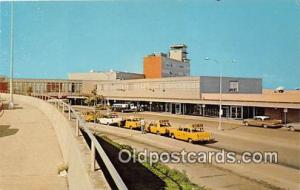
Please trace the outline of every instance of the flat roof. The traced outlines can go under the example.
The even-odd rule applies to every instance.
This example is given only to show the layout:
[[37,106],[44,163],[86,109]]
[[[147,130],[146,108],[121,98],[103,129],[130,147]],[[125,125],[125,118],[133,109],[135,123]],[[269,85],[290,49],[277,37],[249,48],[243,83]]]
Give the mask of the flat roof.
[[173,44],[175,45],[171,45],[170,48],[186,48],[188,47],[184,44]]

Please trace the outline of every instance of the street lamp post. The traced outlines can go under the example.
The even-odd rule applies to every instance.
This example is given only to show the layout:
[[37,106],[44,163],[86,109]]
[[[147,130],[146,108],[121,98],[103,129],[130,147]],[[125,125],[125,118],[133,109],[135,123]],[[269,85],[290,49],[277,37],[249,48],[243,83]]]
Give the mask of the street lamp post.
[[219,61],[215,59],[211,59],[207,57],[206,56],[205,60],[211,60],[218,64],[219,64],[220,68],[219,84],[219,119],[218,130],[221,131],[223,130],[222,125],[222,117],[223,113],[222,106],[222,82],[223,84],[222,75],[222,65]]
[[[218,64],[219,64],[220,68],[219,85],[219,119],[218,130],[223,131],[221,130],[225,130],[222,127],[222,117],[223,113],[222,106],[222,93],[223,79],[222,66],[222,62],[221,64],[218,60],[214,59],[211,59],[207,57],[206,56],[205,60],[211,60]],[[233,60],[230,62],[234,63],[237,61]]]
[[9,108],[12,109],[14,108],[13,93],[13,63],[14,62],[13,57],[14,52],[13,51],[13,23],[14,19],[13,17],[14,13],[14,9],[13,5],[14,6],[13,2],[11,2],[11,15],[10,19],[11,23],[10,30],[10,97]]

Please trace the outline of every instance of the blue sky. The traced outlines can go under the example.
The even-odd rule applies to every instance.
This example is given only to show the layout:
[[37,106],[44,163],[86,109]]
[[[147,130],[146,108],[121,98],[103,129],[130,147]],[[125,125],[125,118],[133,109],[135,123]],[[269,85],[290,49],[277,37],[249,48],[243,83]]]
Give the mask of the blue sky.
[[[134,72],[142,72],[142,64],[144,56],[153,52],[167,52],[170,45],[177,43],[185,43],[188,47],[189,57],[191,61],[191,74],[195,76],[200,75],[219,75],[220,68],[214,61],[206,61],[205,57],[216,59],[222,63],[222,74],[228,76],[263,77],[264,88],[274,88],[278,86],[283,86],[287,88],[296,88],[300,86],[300,0],[184,0],[176,1],[170,0],[128,1],[36,2],[15,2],[14,42],[15,46],[14,56],[16,77],[43,78],[67,78],[67,73],[74,72],[83,72],[91,70],[107,70],[111,69]],[[9,71],[9,35],[10,3],[1,1],[0,75],[7,75]]]

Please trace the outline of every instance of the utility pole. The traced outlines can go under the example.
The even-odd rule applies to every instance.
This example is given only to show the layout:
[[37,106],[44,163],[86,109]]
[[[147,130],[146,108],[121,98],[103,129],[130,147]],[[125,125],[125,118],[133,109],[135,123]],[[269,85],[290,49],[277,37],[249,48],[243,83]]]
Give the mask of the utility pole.
[[220,84],[219,83],[220,88],[219,95],[220,96],[219,99],[219,122],[218,129],[219,131],[223,130],[222,127],[222,117],[223,113],[222,106],[222,89],[223,77],[222,68],[222,64],[220,64],[220,76],[219,80]]
[[10,28],[10,96],[9,109],[13,109],[14,108],[13,93],[13,70],[14,72],[13,65],[13,61],[14,63],[13,56],[14,52],[13,51],[14,47],[13,40],[13,25],[14,17],[13,19],[14,13],[14,5],[12,0],[11,5],[11,10],[10,25],[11,23]]

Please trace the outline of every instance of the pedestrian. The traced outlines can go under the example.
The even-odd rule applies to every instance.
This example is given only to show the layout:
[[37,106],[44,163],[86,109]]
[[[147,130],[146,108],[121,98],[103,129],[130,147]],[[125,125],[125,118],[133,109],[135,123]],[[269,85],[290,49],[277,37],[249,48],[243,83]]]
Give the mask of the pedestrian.
[[140,122],[141,124],[141,130],[142,134],[145,134],[146,133],[145,128],[145,120],[143,119],[142,118]]

